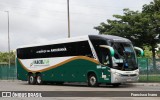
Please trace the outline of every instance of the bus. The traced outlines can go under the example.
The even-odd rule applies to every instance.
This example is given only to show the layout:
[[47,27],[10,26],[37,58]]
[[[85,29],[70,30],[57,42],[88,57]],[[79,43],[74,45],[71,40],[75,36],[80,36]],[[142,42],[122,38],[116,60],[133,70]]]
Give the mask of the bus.
[[17,79],[24,81],[28,81],[28,84],[37,84],[39,85],[45,82],[53,82],[57,84],[62,84],[65,82],[84,82],[88,83],[88,86],[95,87],[102,83],[108,84],[112,84],[114,86],[118,86],[122,83],[135,82],[139,79],[139,70],[137,62],[136,51],[143,55],[143,50],[137,47],[133,47],[132,42],[128,39],[116,36],[110,35],[88,35],[84,36],[76,37],[71,38],[55,40],[41,44],[29,45],[23,46],[16,49],[16,57],[17,75]]

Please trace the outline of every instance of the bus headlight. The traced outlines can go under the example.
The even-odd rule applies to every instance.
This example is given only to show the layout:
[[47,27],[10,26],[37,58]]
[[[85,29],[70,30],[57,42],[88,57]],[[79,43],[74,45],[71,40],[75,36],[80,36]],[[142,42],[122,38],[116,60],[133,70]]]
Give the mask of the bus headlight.
[[139,69],[135,70],[135,72],[138,76],[139,74]]
[[118,76],[121,76],[121,74],[116,72],[114,74]]
[[135,71],[135,72],[139,72],[139,69],[138,69],[136,70]]

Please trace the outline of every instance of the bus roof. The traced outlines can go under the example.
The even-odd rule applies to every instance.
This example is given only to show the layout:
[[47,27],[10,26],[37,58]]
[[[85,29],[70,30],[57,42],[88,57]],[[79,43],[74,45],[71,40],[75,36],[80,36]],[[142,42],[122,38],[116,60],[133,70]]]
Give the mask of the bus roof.
[[95,39],[101,39],[108,40],[114,42],[131,42],[129,39],[117,36],[111,35],[89,35],[90,38]]
[[80,41],[89,40],[89,38],[100,39],[110,40],[116,42],[131,42],[131,41],[125,38],[119,37],[120,36],[108,35],[83,35],[85,36],[80,36],[68,38],[64,38],[51,41],[46,42],[44,43],[34,44],[28,45],[24,45],[17,48],[23,48],[32,47],[45,45],[56,44],[63,43],[74,42],[78,41],[76,42]]
[[90,39],[88,37],[88,35],[84,35],[84,36],[73,37],[69,38],[63,38],[55,40],[44,42],[46,43],[40,43],[36,44],[24,45],[17,48],[24,48],[38,46],[46,45],[55,44],[64,43],[71,42],[82,41]]

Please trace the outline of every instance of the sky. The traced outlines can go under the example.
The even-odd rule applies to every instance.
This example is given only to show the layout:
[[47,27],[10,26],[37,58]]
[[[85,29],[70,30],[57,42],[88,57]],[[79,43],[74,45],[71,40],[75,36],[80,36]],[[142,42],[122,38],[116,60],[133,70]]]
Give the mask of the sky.
[[[63,38],[67,38],[68,34],[67,7],[67,0],[0,0],[0,52],[3,52],[8,51],[8,23],[7,12],[4,11],[9,11],[9,26],[10,40],[10,44],[11,50],[15,50],[18,47],[25,45],[41,43],[54,40]],[[123,14],[123,10],[124,8],[128,8],[131,10],[138,11],[136,10],[141,11],[144,4],[149,4],[149,3],[154,0],[69,0],[70,6],[70,19],[71,33],[71,37],[86,35],[91,34],[98,34],[98,31],[95,30],[94,27],[100,25],[101,22],[106,22],[107,19],[114,19],[111,15],[118,14],[122,15]]]

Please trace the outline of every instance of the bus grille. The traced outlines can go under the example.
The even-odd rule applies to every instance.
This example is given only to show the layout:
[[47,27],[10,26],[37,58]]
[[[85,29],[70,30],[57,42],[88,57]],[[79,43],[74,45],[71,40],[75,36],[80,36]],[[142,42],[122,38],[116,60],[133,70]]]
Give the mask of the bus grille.
[[121,74],[121,76],[127,77],[134,76],[138,76],[135,74]]

